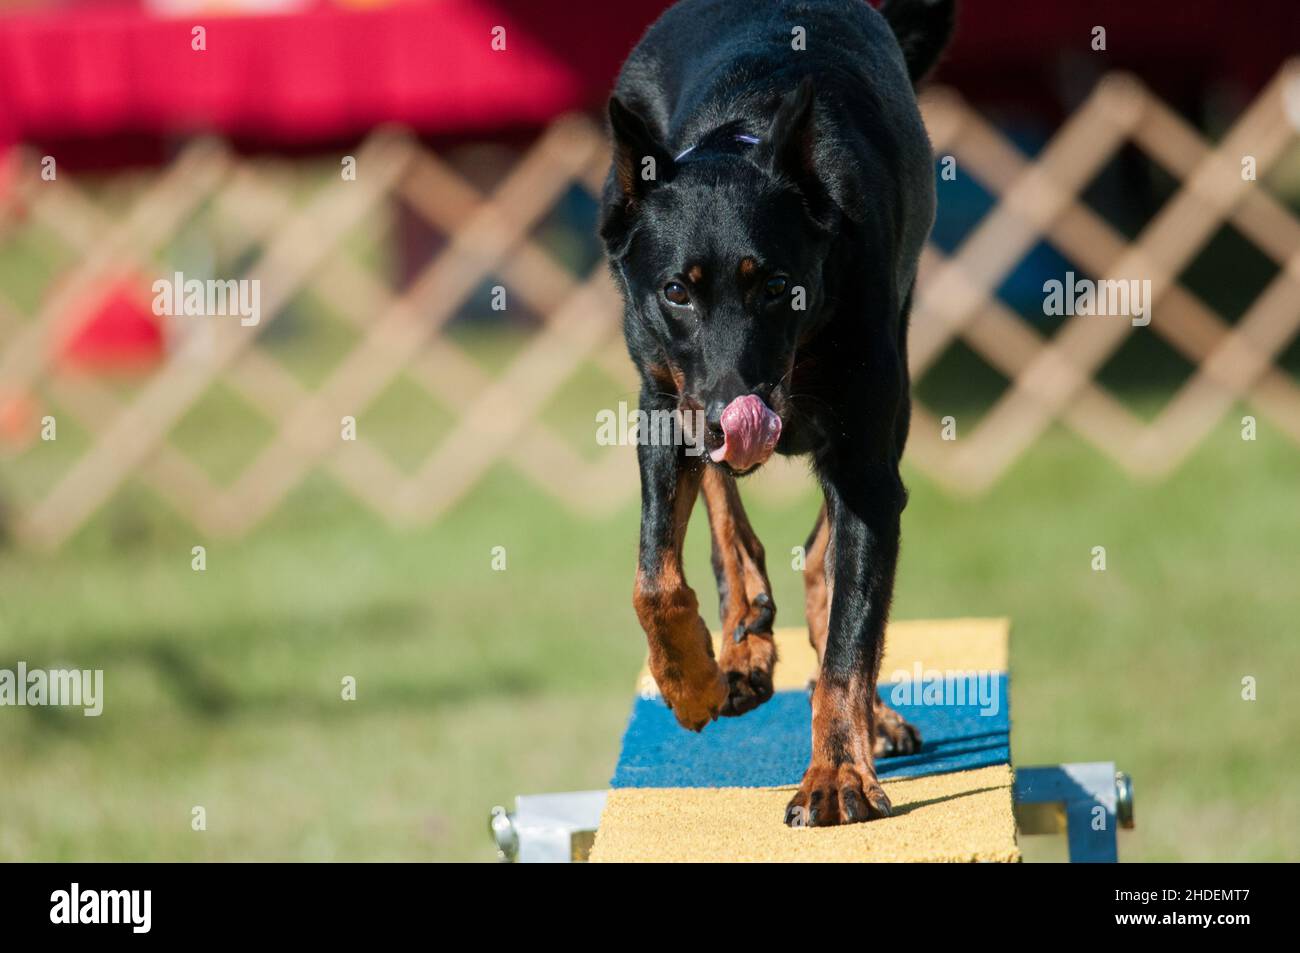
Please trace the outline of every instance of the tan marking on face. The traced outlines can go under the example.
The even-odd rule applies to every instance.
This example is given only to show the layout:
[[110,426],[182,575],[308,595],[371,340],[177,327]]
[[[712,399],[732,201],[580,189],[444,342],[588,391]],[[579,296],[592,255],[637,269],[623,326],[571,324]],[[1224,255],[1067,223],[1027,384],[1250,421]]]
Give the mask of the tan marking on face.
[[692,266],[686,271],[686,276],[693,284],[698,285],[701,281],[703,277],[703,268],[697,264]]
[[666,392],[673,388],[680,394],[684,387],[684,374],[680,368],[668,362],[667,364],[653,364],[648,369],[649,375],[659,388]]
[[751,257],[746,257],[741,260],[739,264],[739,273],[742,278],[750,278],[756,271],[758,266],[756,261]]

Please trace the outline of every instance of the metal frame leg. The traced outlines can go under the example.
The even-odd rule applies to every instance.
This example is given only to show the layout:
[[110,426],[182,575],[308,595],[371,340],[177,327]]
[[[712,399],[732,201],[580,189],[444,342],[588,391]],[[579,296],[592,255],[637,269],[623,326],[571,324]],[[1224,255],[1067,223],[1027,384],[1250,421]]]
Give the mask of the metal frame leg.
[[[1017,805],[1058,805],[1063,813],[1071,862],[1114,862],[1118,861],[1117,830],[1120,826],[1133,827],[1132,785],[1127,775],[1117,773],[1112,761],[1016,768],[1014,794]],[[1021,824],[1023,833],[1056,832],[1037,824],[1041,816],[1034,821]],[[1022,814],[1028,819],[1029,812],[1018,812],[1018,821]]]

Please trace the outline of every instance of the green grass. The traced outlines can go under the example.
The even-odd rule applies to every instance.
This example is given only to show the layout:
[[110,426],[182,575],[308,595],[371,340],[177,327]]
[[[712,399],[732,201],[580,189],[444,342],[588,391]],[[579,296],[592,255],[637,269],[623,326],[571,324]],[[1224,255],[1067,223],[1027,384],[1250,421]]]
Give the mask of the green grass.
[[[486,810],[521,793],[600,787],[610,775],[643,644],[629,605],[637,518],[634,502],[607,521],[578,520],[503,467],[438,524],[412,533],[392,532],[323,476],[311,479],[257,534],[238,542],[205,541],[143,490],[126,490],[56,556],[0,551],[0,666],[104,668],[106,709],[97,720],[66,709],[0,709],[0,859],[489,859]],[[1300,737],[1300,708],[1288,676],[1300,669],[1298,560],[1300,453],[1264,423],[1256,443],[1243,443],[1229,418],[1176,475],[1160,484],[1136,484],[1073,436],[1052,432],[986,498],[953,500],[912,471],[895,617],[1012,616],[1014,755],[1019,764],[1112,758],[1136,778],[1138,829],[1120,842],[1124,859],[1279,859],[1300,857],[1300,806],[1293,768]],[[816,506],[812,494],[790,506],[750,506],[768,552],[781,624],[802,624],[800,578],[787,556],[805,537]],[[689,535],[688,567],[706,606],[713,606],[703,518]],[[208,545],[208,570],[192,572],[190,547]],[[1258,701],[1240,700],[1242,677],[1258,679]],[[1089,568],[1094,545],[1107,547],[1108,571]],[[506,546],[507,571],[491,571],[491,549]],[[194,805],[207,809],[207,831],[190,830]],[[357,678],[358,700],[341,700],[341,679]]]

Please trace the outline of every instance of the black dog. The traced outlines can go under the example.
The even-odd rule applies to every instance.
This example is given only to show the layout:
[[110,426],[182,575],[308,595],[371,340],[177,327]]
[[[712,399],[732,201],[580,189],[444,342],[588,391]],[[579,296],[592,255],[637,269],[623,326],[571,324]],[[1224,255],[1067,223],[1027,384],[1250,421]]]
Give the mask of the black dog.
[[[602,201],[601,236],[625,301],[625,337],[642,379],[641,409],[681,414],[709,455],[642,441],[638,451],[642,486],[640,551],[634,605],[648,638],[651,670],[681,725],[698,731],[719,715],[739,715],[772,696],[773,611],[762,548],[744,515],[735,480],[776,452],[810,455],[826,501],[807,545],[805,579],[810,636],[821,663],[813,695],[812,761],[785,814],[787,824],[833,825],[886,816],[891,806],[874,773],[873,756],[916,750],[918,734],[877,697],[876,684],[895,572],[905,492],[898,471],[911,416],[905,336],[918,259],[935,215],[933,161],[912,88],[937,60],[952,30],[954,0],[888,0],[879,13],[863,0],[681,0],[652,26],[624,65],[609,107],[615,157]],[[708,509],[725,636],[718,662],[680,562],[686,523],[700,493]]]

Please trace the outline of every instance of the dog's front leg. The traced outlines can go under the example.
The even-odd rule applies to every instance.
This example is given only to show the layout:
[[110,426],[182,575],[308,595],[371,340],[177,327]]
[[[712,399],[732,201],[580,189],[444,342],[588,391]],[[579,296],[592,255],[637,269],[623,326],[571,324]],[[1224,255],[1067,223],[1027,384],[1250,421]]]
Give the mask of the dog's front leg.
[[698,732],[717,717],[728,696],[727,682],[715,660],[709,630],[700,615],[696,595],[686,582],[682,562],[682,548],[688,521],[699,491],[704,465],[702,458],[688,456],[680,447],[653,445],[643,442],[637,446],[642,488],[640,552],[633,604],[648,641],[650,669],[664,697],[682,726]]
[[812,758],[800,786],[787,806],[786,823],[795,826],[826,826],[863,821],[889,815],[891,805],[875,774],[873,762],[874,717],[877,679],[898,553],[900,516],[905,496],[895,466],[846,466],[839,463],[823,475],[831,537],[829,569],[834,577],[826,642],[812,704]]
[[728,681],[729,698],[720,713],[725,716],[741,715],[769,700],[773,694],[773,669],[777,660],[773,633],[775,608],[766,571],[764,550],[746,515],[735,477],[716,467],[708,467],[703,476],[702,489],[710,524],[712,543],[712,560],[719,591],[722,638],[720,665]]

